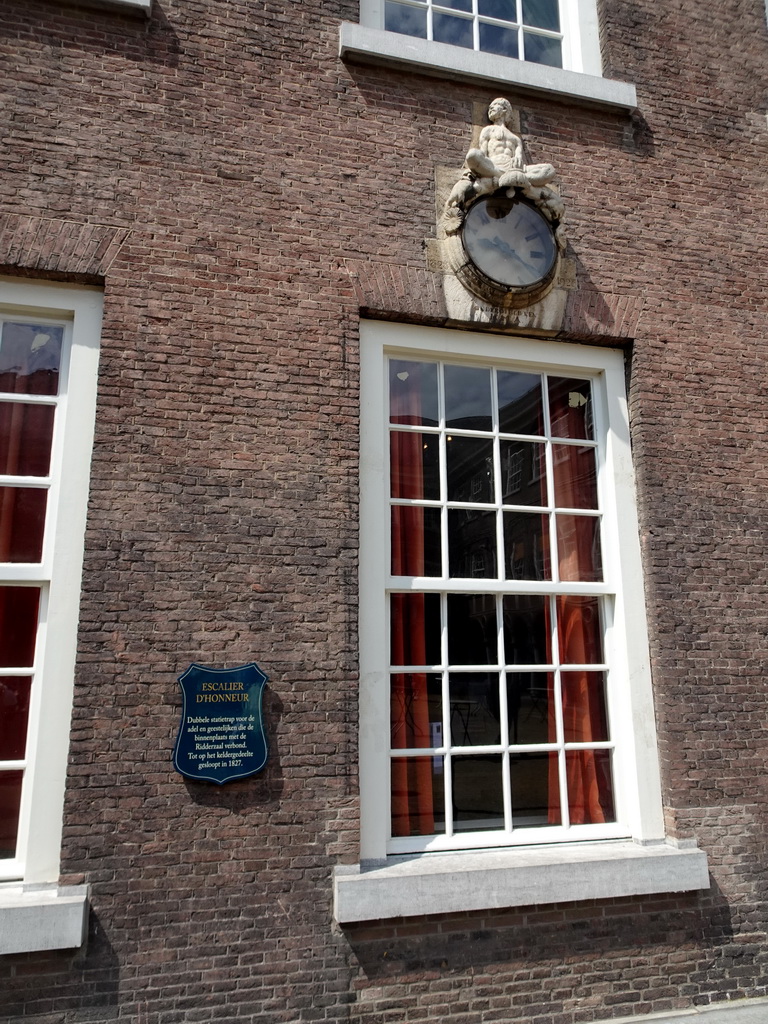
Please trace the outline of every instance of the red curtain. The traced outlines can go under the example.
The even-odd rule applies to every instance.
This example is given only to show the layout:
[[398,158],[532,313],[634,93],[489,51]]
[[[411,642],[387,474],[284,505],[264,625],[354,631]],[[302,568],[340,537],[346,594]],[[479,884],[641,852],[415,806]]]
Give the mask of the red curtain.
[[[392,835],[431,835],[435,830],[432,773],[432,756],[414,758],[393,758],[392,763]],[[398,710],[397,747],[413,748],[422,747],[429,741],[430,729],[426,674],[391,674],[391,707]],[[426,663],[425,602],[423,594],[393,595],[390,600],[391,656],[394,665],[422,665]],[[392,510],[392,539],[391,562],[393,575],[422,576],[424,572],[424,508],[411,506],[394,506]],[[417,432],[392,431],[390,447],[391,475],[391,493],[402,498],[419,499],[424,497],[422,460],[423,444],[422,435]],[[392,395],[392,419],[417,425],[421,423],[419,368],[415,363],[410,373],[409,386],[401,400]]]

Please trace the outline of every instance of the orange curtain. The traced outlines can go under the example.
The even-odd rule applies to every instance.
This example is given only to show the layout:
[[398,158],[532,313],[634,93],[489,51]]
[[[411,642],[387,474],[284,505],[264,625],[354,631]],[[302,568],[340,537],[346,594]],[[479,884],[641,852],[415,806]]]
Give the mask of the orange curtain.
[[[560,596],[556,599],[558,640],[561,666],[566,666],[567,686],[561,680],[561,688],[565,737],[588,743],[604,737],[604,703],[600,689],[589,683],[596,675],[585,670],[567,671],[567,664],[592,664],[603,662],[601,631],[597,622],[598,602],[592,598]],[[571,824],[601,823],[607,820],[604,808],[612,805],[610,782],[599,770],[599,752],[588,750],[570,751],[566,756],[567,799]],[[560,579],[590,579],[594,558],[591,531],[578,528],[578,524],[560,553]],[[584,437],[584,417],[580,406],[570,407],[568,388],[550,389],[550,414],[552,421],[558,420],[560,436],[572,438]],[[557,463],[557,504],[562,507],[583,508],[579,493],[580,485],[578,446],[568,447],[569,458]],[[549,784],[550,823],[560,822],[558,765],[556,754],[550,757]],[[555,742],[554,700],[550,705],[550,741]]]

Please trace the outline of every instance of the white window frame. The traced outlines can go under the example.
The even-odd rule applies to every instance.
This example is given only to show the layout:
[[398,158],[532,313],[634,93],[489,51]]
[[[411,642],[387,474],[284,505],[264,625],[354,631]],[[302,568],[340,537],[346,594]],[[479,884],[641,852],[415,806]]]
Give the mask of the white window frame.
[[[624,358],[621,351],[545,341],[379,322],[361,323],[360,753],[361,836],[359,865],[336,869],[335,914],[339,922],[544,902],[701,888],[707,885],[706,857],[691,844],[681,848],[665,841],[639,544],[624,378]],[[578,826],[570,838],[563,829],[551,829],[549,846],[514,845],[533,841],[522,834],[502,847],[490,832],[481,839],[486,848],[457,850],[455,841],[431,840],[426,854],[396,855],[409,845],[390,841],[390,802],[387,587],[403,590],[390,579],[387,356],[496,366],[590,378],[605,422],[597,427],[602,453],[600,479],[606,583],[596,588],[612,596],[613,626],[610,639],[611,685],[612,727],[617,749],[613,770],[617,816],[616,825]],[[595,589],[593,584],[581,584],[585,592]]]
[[[19,941],[24,949],[49,948],[80,944],[74,940],[82,929],[85,901],[84,892],[58,891],[64,798],[71,717],[89,479],[95,420],[99,350],[103,300],[100,288],[25,281],[17,278],[0,278],[0,311],[6,317],[64,325],[64,339],[53,441],[43,556],[40,563],[0,564],[0,580],[5,584],[33,585],[42,587],[31,695],[16,858],[0,860],[0,931],[6,930],[6,943],[0,943],[0,952],[16,952]],[[21,914],[26,924],[15,936],[2,927],[6,914]],[[57,922],[44,909],[50,905]],[[39,918],[41,931],[33,925]]]
[[500,91],[516,86],[525,91],[566,96],[571,100],[632,110],[638,105],[634,84],[603,78],[596,0],[560,0],[561,26],[563,37],[563,68],[557,68],[397,33],[385,30],[385,0],[360,0],[359,24],[343,22],[340,27],[339,53],[342,58],[358,62],[398,66],[436,76],[483,83]]

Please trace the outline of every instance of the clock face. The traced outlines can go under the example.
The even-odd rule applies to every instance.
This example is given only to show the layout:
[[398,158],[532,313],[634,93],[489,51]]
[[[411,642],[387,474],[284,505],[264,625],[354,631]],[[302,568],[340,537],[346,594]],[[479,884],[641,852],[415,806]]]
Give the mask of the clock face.
[[532,205],[522,200],[503,197],[489,197],[477,201],[468,211],[462,229],[463,244],[467,254],[478,271],[494,282],[508,288],[527,288],[545,280],[553,269],[558,254],[552,228],[546,218]]

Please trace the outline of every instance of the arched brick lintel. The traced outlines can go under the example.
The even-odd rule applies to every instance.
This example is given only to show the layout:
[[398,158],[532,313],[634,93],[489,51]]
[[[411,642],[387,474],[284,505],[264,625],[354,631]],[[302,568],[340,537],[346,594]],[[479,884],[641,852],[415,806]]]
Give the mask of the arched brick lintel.
[[[442,274],[418,268],[361,260],[345,260],[344,265],[354,285],[358,305],[361,315],[441,325],[449,319],[442,285]],[[600,292],[590,289],[575,289],[569,293],[562,322],[557,336],[602,344],[628,342],[636,336],[644,304],[642,296]],[[467,323],[467,327],[482,328],[480,323]]]
[[103,280],[129,233],[129,229],[114,226],[14,214],[0,213],[0,270],[7,272],[20,271],[60,278],[69,278],[96,283]]

